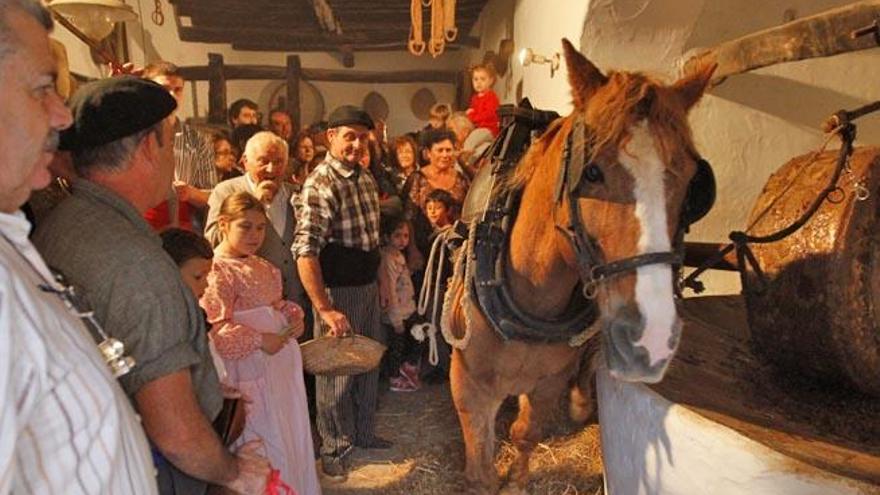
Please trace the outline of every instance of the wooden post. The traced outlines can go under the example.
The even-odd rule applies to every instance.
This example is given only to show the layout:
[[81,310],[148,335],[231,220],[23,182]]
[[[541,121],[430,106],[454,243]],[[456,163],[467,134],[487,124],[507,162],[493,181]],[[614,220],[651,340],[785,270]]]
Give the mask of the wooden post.
[[289,113],[295,129],[300,129],[303,124],[301,121],[300,81],[302,77],[301,62],[300,57],[296,55],[289,55],[287,58],[286,72],[287,88],[287,112]]
[[208,122],[214,124],[225,124],[227,121],[226,78],[224,67],[223,56],[220,54],[208,53],[209,93]]
[[455,79],[455,108],[458,110],[463,110],[468,108],[471,94],[471,83],[469,75],[469,71],[464,70],[458,73]]

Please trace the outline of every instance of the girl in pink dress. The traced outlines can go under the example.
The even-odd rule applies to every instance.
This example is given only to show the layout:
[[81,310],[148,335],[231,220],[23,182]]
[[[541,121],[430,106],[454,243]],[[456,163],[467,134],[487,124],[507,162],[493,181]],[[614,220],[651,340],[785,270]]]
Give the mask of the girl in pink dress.
[[259,438],[263,441],[267,455],[273,466],[280,471],[281,480],[295,490],[298,495],[316,495],[321,494],[317,476],[302,368],[302,358],[296,339],[303,331],[303,311],[297,304],[282,299],[282,284],[280,271],[264,259],[254,254],[263,242],[268,221],[263,205],[249,193],[235,193],[221,204],[218,224],[223,240],[215,249],[213,266],[208,278],[208,287],[200,301],[212,326],[209,335],[226,368],[228,379],[248,400],[246,425],[236,444]]

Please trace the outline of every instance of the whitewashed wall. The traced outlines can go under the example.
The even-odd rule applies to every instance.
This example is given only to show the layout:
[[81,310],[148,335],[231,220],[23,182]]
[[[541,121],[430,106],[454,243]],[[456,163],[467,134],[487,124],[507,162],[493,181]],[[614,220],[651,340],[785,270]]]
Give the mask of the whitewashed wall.
[[[157,26],[149,19],[155,3],[151,0],[125,0],[140,16],[140,20],[127,24],[131,61],[139,65],[159,59],[167,60],[182,66],[208,64],[207,53],[221,53],[226,64],[255,64],[285,66],[288,53],[243,51],[233,50],[230,45],[202,43],[180,42],[171,5],[166,1],[161,2],[166,21],[163,26]],[[372,91],[379,92],[387,100],[390,110],[389,133],[401,133],[421,127],[425,124],[412,114],[410,102],[413,94],[422,87],[427,87],[435,94],[438,100],[451,102],[454,98],[454,87],[448,84],[388,84],[314,83],[324,98],[325,115],[341,104],[361,104],[365,95]],[[463,66],[460,53],[448,52],[436,59],[427,56],[415,57],[405,52],[355,52],[355,70],[393,71],[427,69],[456,69]],[[66,45],[72,71],[91,77],[101,77],[100,68],[92,61],[86,46],[59,25],[53,35]],[[229,81],[227,88],[227,103],[243,97],[256,100],[265,112],[273,83],[269,81]],[[207,113],[207,83],[187,84],[187,103],[181,114],[185,117],[205,117]],[[301,53],[302,66],[308,68],[344,69],[339,59],[327,53]]]
[[[818,148],[824,138],[817,128],[824,118],[840,108],[851,108],[880,98],[880,48],[839,56],[780,65],[733,77],[717,88],[693,111],[691,120],[699,150],[714,164],[719,186],[718,202],[711,214],[693,228],[690,240],[723,241],[730,230],[743,228],[750,208],[770,173],[790,158]],[[674,79],[681,55],[696,47],[707,46],[851,2],[839,0],[491,0],[475,30],[483,39],[483,50],[497,49],[499,39],[513,36],[517,51],[525,46],[545,55],[560,50],[559,40],[566,36],[602,69],[645,70]],[[502,101],[514,102],[518,87],[537,106],[565,113],[570,111],[570,96],[564,68],[551,80],[547,66],[520,67],[514,62],[512,71],[495,85]],[[705,278],[711,293],[734,293],[740,291],[737,275],[716,271]],[[859,144],[880,144],[880,114],[859,121]]]

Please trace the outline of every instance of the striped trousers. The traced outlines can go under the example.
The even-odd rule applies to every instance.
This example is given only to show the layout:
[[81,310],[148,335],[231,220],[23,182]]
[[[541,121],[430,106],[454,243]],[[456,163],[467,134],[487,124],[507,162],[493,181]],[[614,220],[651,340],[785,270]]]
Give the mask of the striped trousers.
[[[374,433],[375,414],[377,405],[379,368],[368,373],[350,376],[316,376],[317,425],[322,441],[320,453],[323,458],[337,459],[345,456],[353,445],[369,441]],[[380,308],[377,283],[373,283],[364,286],[328,288],[327,292],[334,307],[346,315],[354,332],[384,343],[386,339],[380,320]],[[325,332],[319,316],[315,314],[315,337],[323,336]]]

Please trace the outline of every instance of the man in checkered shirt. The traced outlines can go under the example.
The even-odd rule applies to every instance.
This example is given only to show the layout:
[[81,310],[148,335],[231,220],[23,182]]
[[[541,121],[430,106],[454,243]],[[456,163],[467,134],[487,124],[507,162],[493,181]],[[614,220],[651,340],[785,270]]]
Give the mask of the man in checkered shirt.
[[[315,335],[341,337],[353,332],[381,341],[386,339],[381,335],[379,293],[377,283],[379,260],[379,211],[378,188],[369,171],[358,166],[374,123],[367,113],[356,107],[343,105],[331,114],[327,133],[329,148],[326,158],[308,177],[297,200],[297,225],[292,250],[296,258],[300,277],[313,304],[316,316]],[[317,425],[322,438],[321,453],[324,473],[335,478],[345,477],[347,455],[354,446],[365,448],[389,448],[391,443],[374,435],[374,421],[378,388],[378,370],[357,376],[317,377]]]

